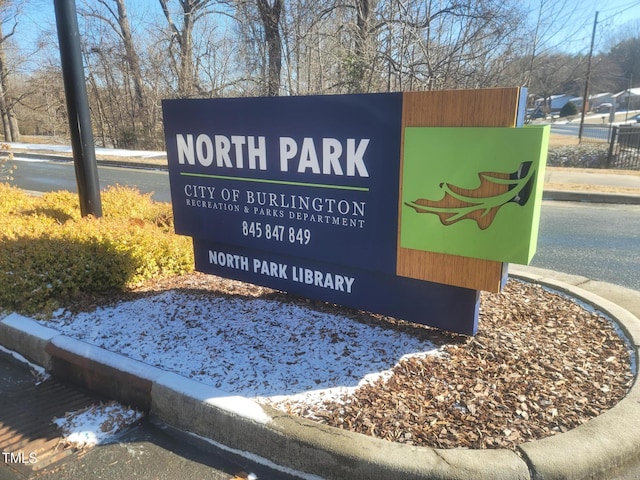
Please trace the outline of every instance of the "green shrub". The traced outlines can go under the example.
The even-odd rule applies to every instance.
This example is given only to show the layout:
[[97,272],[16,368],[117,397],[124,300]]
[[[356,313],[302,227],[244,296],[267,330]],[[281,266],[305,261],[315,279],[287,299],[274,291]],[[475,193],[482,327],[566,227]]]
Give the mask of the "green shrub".
[[9,181],[14,179],[12,175],[15,170],[16,166],[8,166],[7,163],[8,160],[13,159],[13,153],[9,152],[10,146],[5,143],[0,143],[0,181]]
[[577,107],[574,103],[570,102],[567,102],[562,108],[560,111],[559,115],[560,117],[564,117],[576,115],[580,112],[579,111]]
[[104,216],[100,218],[80,217],[77,195],[67,192],[54,192],[36,198],[6,184],[0,185],[0,309],[19,311],[28,314],[47,314],[82,292],[87,293],[126,289],[152,278],[188,272],[193,269],[193,256],[190,238],[174,235],[170,204],[152,202],[150,195],[143,195],[133,189],[120,187],[107,189],[102,194]]

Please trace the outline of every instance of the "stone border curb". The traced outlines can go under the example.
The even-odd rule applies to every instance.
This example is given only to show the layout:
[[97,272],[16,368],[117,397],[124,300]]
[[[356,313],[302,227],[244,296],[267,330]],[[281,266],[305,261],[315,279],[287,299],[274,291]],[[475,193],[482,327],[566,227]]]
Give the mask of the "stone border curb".
[[[484,450],[458,449],[448,450],[402,445],[331,427],[288,415],[244,397],[236,396],[65,336],[26,317],[12,314],[0,321],[0,343],[50,371],[54,375],[80,384],[106,396],[149,411],[153,417],[173,427],[211,440],[227,448],[251,453],[283,466],[308,473],[307,478],[348,479],[436,479],[440,480],[477,479],[497,480],[614,478],[622,470],[640,466],[640,388],[636,381],[627,396],[609,411],[568,432],[520,445],[517,453],[506,449]],[[596,294],[593,290],[619,292],[619,287],[579,277],[538,269],[516,267],[511,276],[558,290],[587,303],[616,321],[632,345],[637,360],[640,343],[640,320],[621,306]],[[622,288],[625,300],[629,298],[636,316],[640,311],[640,292]]]

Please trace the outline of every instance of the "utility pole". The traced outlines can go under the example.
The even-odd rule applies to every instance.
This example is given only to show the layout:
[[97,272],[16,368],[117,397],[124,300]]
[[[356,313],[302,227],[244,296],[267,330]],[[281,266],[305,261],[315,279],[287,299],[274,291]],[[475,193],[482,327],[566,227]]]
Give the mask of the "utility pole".
[[625,117],[625,124],[628,120],[628,117],[630,108],[631,100],[631,91],[632,85],[633,75],[631,72],[629,75],[628,93],[627,98],[627,105]]
[[62,69],[69,122],[75,170],[82,216],[92,215],[96,217],[102,217],[102,211],[95,148],[85,81],[75,0],[54,0],[57,30],[58,34]]
[[593,27],[590,50],[588,58],[587,71],[585,83],[585,88],[583,98],[582,110],[581,115],[581,120],[578,133],[579,143],[581,143],[582,136],[584,124],[584,120],[588,102],[589,88],[590,79],[591,73],[591,68],[594,45],[596,29],[598,18],[599,12],[596,12]]

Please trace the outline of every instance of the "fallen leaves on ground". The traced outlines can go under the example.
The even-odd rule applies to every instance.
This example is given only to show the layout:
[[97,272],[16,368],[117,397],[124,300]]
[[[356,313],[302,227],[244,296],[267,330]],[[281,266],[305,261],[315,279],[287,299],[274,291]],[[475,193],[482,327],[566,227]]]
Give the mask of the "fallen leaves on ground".
[[[351,396],[325,403],[306,415],[332,426],[402,443],[442,448],[514,448],[517,444],[550,436],[576,427],[614,406],[627,392],[632,382],[629,349],[608,320],[555,293],[551,293],[538,286],[511,281],[501,294],[482,294],[479,334],[463,343],[444,345],[444,355],[402,360],[394,369],[391,377],[361,387]],[[288,410],[295,415],[297,407],[289,404]]]

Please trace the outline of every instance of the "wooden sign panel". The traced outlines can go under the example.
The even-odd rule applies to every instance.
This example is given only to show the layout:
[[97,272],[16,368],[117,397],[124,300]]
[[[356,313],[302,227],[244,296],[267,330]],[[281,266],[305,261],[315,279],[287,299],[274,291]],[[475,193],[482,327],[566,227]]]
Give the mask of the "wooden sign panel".
[[[403,104],[402,120],[403,143],[405,127],[515,127],[518,119],[518,110],[521,104],[520,98],[521,92],[519,88],[421,92],[406,92]],[[506,265],[502,262],[455,256],[438,253],[421,251],[405,248],[398,244],[398,253],[397,274],[407,277],[495,292],[500,290],[507,272]],[[404,149],[399,158],[404,159]],[[400,219],[403,211],[399,209]]]

